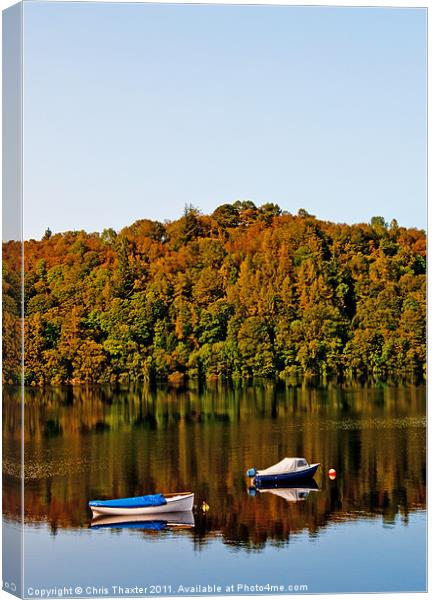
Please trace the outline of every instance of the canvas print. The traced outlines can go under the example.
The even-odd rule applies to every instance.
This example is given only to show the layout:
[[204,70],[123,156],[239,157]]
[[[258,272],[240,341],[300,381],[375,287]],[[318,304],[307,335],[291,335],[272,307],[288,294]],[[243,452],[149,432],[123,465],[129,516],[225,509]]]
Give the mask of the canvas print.
[[200,596],[426,591],[426,8],[23,1],[3,11],[3,589],[22,598]]

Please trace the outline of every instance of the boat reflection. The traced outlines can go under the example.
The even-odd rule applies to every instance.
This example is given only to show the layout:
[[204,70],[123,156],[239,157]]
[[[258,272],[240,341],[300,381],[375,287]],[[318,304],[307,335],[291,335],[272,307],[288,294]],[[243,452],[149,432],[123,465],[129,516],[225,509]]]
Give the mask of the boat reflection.
[[320,489],[314,479],[312,479],[302,483],[302,487],[299,487],[299,483],[290,486],[286,484],[284,486],[276,484],[258,488],[254,487],[249,488],[248,495],[255,496],[259,492],[260,494],[265,493],[269,493],[282,498],[287,502],[297,502],[306,500],[311,492],[320,491]]
[[153,531],[158,531],[169,528],[175,528],[179,529],[184,528],[189,529],[195,527],[195,519],[192,511],[186,511],[182,512],[178,512],[158,514],[115,516],[100,516],[93,519],[90,524],[91,529],[113,528],[146,530]]

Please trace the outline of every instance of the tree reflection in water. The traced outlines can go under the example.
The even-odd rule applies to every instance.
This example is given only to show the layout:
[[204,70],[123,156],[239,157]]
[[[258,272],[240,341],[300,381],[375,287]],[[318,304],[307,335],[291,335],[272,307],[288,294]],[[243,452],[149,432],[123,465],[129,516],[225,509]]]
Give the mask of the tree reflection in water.
[[[88,499],[140,495],[144,493],[194,490],[198,507],[205,500],[210,506],[209,512],[195,511],[195,528],[175,533],[191,536],[198,548],[212,536],[220,536],[226,544],[253,549],[266,545],[287,543],[293,535],[305,530],[313,536],[332,523],[378,515],[391,526],[399,513],[407,522],[412,511],[426,508],[425,387],[307,387],[279,388],[270,382],[245,388],[217,386],[203,391],[166,389],[93,387],[30,389],[26,391],[25,418],[25,521],[30,524],[48,523],[54,533],[60,528],[89,527],[90,515],[87,506]],[[321,491],[311,493],[304,501],[292,502],[272,493],[250,496],[245,472],[250,466],[266,467],[285,456],[305,456],[307,460],[321,462],[323,467],[315,477]],[[20,493],[19,479],[20,409],[18,389],[6,387],[3,396],[4,478],[3,505],[6,516],[16,517]],[[326,475],[329,466],[337,470],[337,478],[331,482]]]

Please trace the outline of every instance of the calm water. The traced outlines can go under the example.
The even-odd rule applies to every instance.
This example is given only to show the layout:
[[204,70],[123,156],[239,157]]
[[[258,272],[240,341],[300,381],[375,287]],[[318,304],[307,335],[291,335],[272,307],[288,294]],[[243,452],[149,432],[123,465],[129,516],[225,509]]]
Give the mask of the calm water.
[[[164,390],[92,388],[28,390],[25,413],[25,524],[24,547],[25,571],[24,591],[29,595],[42,588],[58,588],[53,595],[60,596],[61,588],[82,588],[82,595],[123,595],[211,592],[250,593],[272,591],[265,586],[283,586],[278,591],[310,592],[389,591],[421,591],[426,589],[426,480],[425,387],[280,389],[267,385],[243,389],[215,388],[201,393]],[[124,528],[102,523],[94,529],[86,503],[91,499],[193,489],[198,507],[204,501],[211,507],[207,513],[197,509],[193,515],[180,515],[176,523],[158,523],[155,530],[144,524]],[[249,466],[267,467],[285,456],[301,456],[323,465],[316,477],[317,489],[290,490],[280,495],[270,492],[254,494],[244,473]],[[16,482],[20,411],[15,389],[4,392],[5,484],[3,502],[7,534],[15,529],[20,490]],[[333,482],[326,475],[331,466],[338,471]]]

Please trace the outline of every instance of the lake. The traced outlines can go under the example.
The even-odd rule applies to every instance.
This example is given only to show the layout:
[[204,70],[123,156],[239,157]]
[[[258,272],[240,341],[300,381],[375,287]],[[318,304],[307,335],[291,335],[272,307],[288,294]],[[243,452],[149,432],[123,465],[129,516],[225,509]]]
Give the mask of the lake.
[[[214,594],[425,591],[426,585],[426,391],[424,386],[281,387],[265,383],[249,387],[216,386],[203,390],[91,387],[32,389],[26,390],[25,419],[25,472],[24,593],[33,598],[51,587],[51,596]],[[177,522],[137,523],[130,527],[117,523],[98,523],[92,528],[88,500],[186,490],[194,490],[197,504],[192,520],[181,515]],[[20,450],[20,405],[16,388],[6,388],[3,395],[4,475],[3,507],[6,536],[17,530],[17,509],[20,497],[17,460]],[[322,465],[315,477],[316,485],[288,490],[254,491],[245,473],[249,467],[265,468],[286,456],[299,456]],[[327,474],[330,467],[338,472],[334,481]],[[204,501],[210,506],[206,513],[201,508]]]

